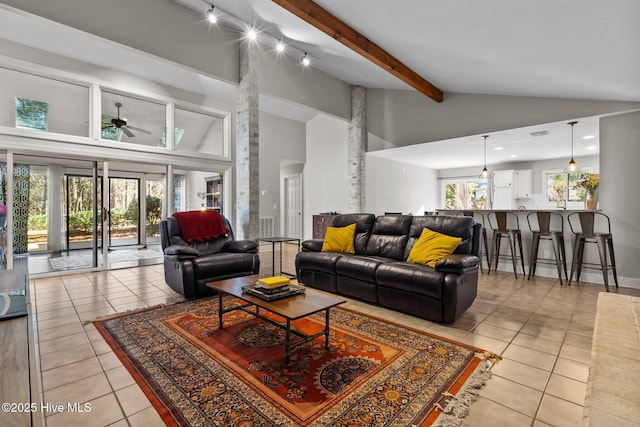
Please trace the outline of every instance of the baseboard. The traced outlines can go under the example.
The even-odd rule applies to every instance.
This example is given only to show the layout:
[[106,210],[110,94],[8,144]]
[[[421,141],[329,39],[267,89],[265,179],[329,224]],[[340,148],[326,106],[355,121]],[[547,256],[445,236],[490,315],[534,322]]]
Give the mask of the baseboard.
[[[587,271],[583,270],[581,274],[580,282],[583,282],[597,284],[604,286],[603,277],[601,271]],[[620,287],[636,289],[640,289],[640,278],[630,277],[626,277],[618,275],[618,282]],[[537,265],[535,275],[541,277],[558,278],[556,267]],[[512,264],[505,262],[500,262],[498,266],[498,271],[513,272]],[[610,289],[615,288],[615,284],[613,280],[613,276],[611,272],[609,272],[609,283]],[[521,274],[520,269],[518,269],[518,274]],[[482,267],[486,268],[486,265]]]

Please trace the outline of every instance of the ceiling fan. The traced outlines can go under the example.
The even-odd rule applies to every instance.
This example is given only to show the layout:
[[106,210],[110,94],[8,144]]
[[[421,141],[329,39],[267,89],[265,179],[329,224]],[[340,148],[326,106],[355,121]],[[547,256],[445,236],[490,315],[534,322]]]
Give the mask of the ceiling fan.
[[112,128],[114,127],[120,129],[123,133],[129,137],[135,137],[134,133],[130,131],[133,130],[151,135],[151,132],[147,130],[128,125],[126,119],[120,118],[120,114],[119,112],[122,105],[119,101],[114,104],[117,108],[117,118],[111,118],[111,123],[103,124],[102,129]]

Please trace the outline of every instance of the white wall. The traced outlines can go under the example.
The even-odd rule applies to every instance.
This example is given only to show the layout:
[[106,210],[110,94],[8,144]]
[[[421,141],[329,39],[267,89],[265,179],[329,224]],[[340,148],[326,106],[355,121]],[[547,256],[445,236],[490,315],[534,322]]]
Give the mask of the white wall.
[[607,113],[625,111],[640,108],[640,103],[529,97],[446,93],[443,103],[437,103],[415,91],[367,89],[367,125],[368,131],[397,146],[444,140],[471,135],[475,135],[583,117],[595,116]]
[[306,160],[303,176],[303,238],[309,240],[312,236],[312,215],[322,212],[335,211],[341,213],[347,213],[347,160],[348,122],[320,114],[307,123],[306,130],[306,139],[307,143]]
[[612,227],[615,253],[619,276],[623,276],[621,284],[640,288],[640,229],[640,222],[637,217],[640,210],[640,200],[638,188],[640,181],[640,168],[638,164],[640,160],[640,112],[602,118],[600,125],[600,185],[598,190],[600,205],[604,212],[610,216]]
[[365,211],[379,215],[388,212],[400,212],[404,214],[423,215],[425,210],[433,210],[437,208],[437,182],[436,171],[431,169],[381,158],[367,154],[366,159],[366,193],[367,207]]
[[274,216],[275,235],[280,235],[280,221],[281,209],[280,188],[281,160],[286,160],[298,162],[304,162],[306,149],[305,143],[306,133],[306,125],[302,123],[261,112],[259,119],[259,167],[260,197],[259,216]]

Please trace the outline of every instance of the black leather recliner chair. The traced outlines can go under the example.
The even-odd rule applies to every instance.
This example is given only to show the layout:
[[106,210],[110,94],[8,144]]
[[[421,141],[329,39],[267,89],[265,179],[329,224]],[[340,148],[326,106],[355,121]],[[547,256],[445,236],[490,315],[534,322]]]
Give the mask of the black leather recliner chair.
[[250,275],[258,274],[260,267],[257,242],[248,240],[234,240],[233,231],[229,222],[225,219],[227,234],[213,239],[189,243],[184,240],[178,221],[172,216],[161,222],[161,243],[164,253],[164,264],[165,280],[172,289],[188,299],[198,298],[218,293],[205,285],[209,282]]

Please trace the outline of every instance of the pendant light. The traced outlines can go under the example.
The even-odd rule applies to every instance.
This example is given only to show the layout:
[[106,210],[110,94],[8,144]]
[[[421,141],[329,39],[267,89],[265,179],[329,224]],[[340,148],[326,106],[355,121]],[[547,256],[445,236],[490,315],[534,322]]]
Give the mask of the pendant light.
[[482,171],[481,176],[482,178],[486,178],[489,176],[489,172],[486,166],[486,141],[489,136],[490,135],[484,135],[482,136],[484,139],[484,167]]
[[564,172],[567,173],[575,173],[580,172],[580,169],[574,159],[574,136],[573,131],[574,125],[578,123],[577,121],[573,121],[566,123],[571,126],[571,158],[567,167]]

